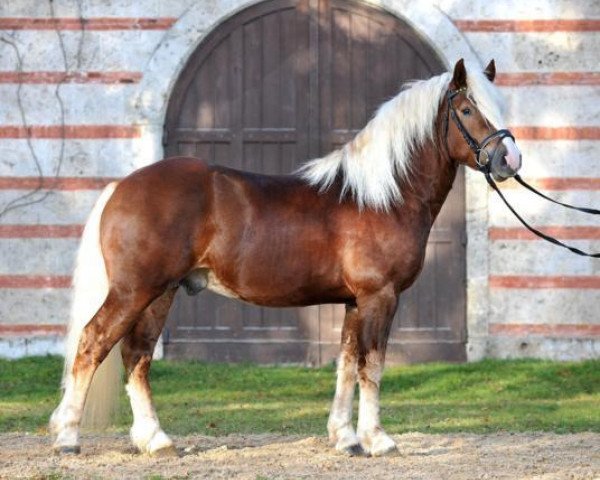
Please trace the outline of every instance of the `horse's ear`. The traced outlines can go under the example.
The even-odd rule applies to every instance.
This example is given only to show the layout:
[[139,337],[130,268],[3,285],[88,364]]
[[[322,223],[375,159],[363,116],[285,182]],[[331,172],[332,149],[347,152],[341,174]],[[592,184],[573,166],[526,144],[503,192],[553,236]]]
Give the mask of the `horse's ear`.
[[496,70],[495,61],[492,59],[487,66],[484,71],[485,76],[487,77],[490,82],[493,82],[495,78],[496,74]]
[[456,64],[454,68],[452,83],[453,83],[455,89],[465,88],[467,85],[467,74],[464,62],[464,59],[461,58]]

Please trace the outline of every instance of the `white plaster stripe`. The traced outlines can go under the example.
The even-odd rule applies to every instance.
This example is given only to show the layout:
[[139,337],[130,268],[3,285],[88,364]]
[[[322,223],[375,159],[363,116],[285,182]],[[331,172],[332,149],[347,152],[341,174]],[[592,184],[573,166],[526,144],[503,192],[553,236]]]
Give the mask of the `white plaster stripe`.
[[52,238],[50,239],[0,239],[0,250],[2,254],[2,261],[0,261],[0,275],[71,275],[74,265],[75,252],[79,242],[78,238],[65,239]]
[[564,338],[533,336],[524,337],[494,336],[489,336],[487,343],[488,354],[493,357],[498,358],[524,358],[522,357],[556,360],[569,361],[597,359],[600,346],[600,340],[595,338]]
[[[64,155],[60,171],[62,176],[71,177],[79,176],[96,177],[123,177],[142,165],[141,162],[149,160],[142,155],[144,145],[137,139],[65,139],[64,144]],[[1,139],[0,144],[0,176],[37,176],[37,170],[26,139]],[[60,157],[63,141],[59,139],[41,139],[37,138],[30,141],[41,165],[42,171],[47,175],[52,175],[56,168]]]
[[600,177],[600,163],[596,161],[600,156],[600,142],[591,140],[530,140],[516,139],[523,156],[523,163],[520,173],[523,178],[536,177],[560,177],[564,178],[573,177]]
[[[499,240],[492,243],[489,251],[490,275],[595,275],[598,271],[597,260],[591,258],[575,255],[569,251],[544,241]],[[564,240],[569,244],[584,251],[593,252],[600,252],[600,236],[595,240]],[[539,230],[546,231],[542,225]]]
[[[155,30],[129,30],[127,31],[86,31],[83,40],[82,54],[78,63],[74,56],[78,49],[82,36],[81,31],[62,31],[61,36],[68,54],[69,69],[76,69],[83,71],[142,71],[153,51],[164,35],[165,31]],[[51,30],[21,30],[15,32],[13,40],[19,48],[23,63],[22,70],[29,71],[65,71],[65,65],[57,33]],[[7,71],[15,71],[17,67],[17,60],[13,49],[8,44],[0,43],[0,70]]]
[[[583,127],[600,125],[600,111],[597,107],[600,102],[600,91],[599,87],[583,86],[572,87],[568,86],[528,86],[526,87],[504,87],[502,91],[507,103],[507,109],[510,113],[507,118],[509,124],[513,127],[517,126],[572,127]],[[560,98],[560,107],[556,102]],[[535,108],[530,107],[535,104]]]
[[[38,224],[42,222],[49,224],[80,224],[84,223],[95,201],[100,194],[100,190],[60,191],[55,190],[50,192],[43,202],[9,211],[2,218],[4,224]],[[0,206],[6,205],[10,201],[22,195],[24,190],[0,190]]]
[[498,70],[514,72],[523,71],[598,71],[597,51],[600,47],[600,36],[595,32],[516,33],[472,32],[464,32],[465,36],[481,59],[495,58]]
[[33,321],[40,323],[65,325],[69,316],[70,298],[70,289],[66,288],[57,289],[53,288],[0,288],[0,318],[3,324],[29,324]]
[[525,2],[518,0],[504,0],[500,2],[488,2],[477,0],[464,0],[459,2],[455,0],[435,0],[435,4],[453,18],[458,19],[473,19],[504,20],[509,19],[518,20],[547,19],[551,20],[560,19],[571,19],[600,18],[600,8],[597,3],[592,1],[554,0],[529,0]]
[[[504,188],[500,185],[508,200],[524,218],[534,225],[588,226],[590,222],[590,216],[552,204],[536,196],[523,188]],[[500,198],[492,191],[488,191],[489,211],[489,227],[517,227],[521,224],[506,207]],[[600,205],[600,190],[571,190],[569,191],[548,191],[550,195],[560,201],[575,205],[592,207]]]
[[[120,84],[114,85],[82,83],[67,83],[60,86],[60,93],[65,116],[65,123],[70,124],[105,125],[109,124],[122,125],[134,124],[140,119],[132,104],[132,96],[136,88],[136,84]],[[0,111],[0,125],[18,125],[22,123],[19,103],[19,98],[29,125],[60,125],[62,121],[62,115],[59,102],[55,95],[56,85],[46,84],[25,84],[21,87],[20,98],[17,94],[18,85],[0,83],[0,96],[3,100],[3,107]]]
[[[171,0],[167,2],[159,0],[112,1],[108,3],[102,0],[88,0],[79,6],[75,1],[55,2],[55,17],[78,17],[82,15],[86,18],[103,17],[126,17],[135,18],[152,16],[156,18],[167,17],[178,17],[190,4],[192,0]],[[7,17],[47,18],[51,16],[49,7],[44,4],[40,5],[39,0],[20,0],[13,2],[3,2],[0,6],[0,16]]]
[[[557,289],[553,290],[543,289],[491,289],[490,294],[490,307],[489,323],[518,323],[551,324],[581,323],[600,324],[600,317],[597,313],[600,300],[600,289]],[[535,308],[524,308],[524,305],[535,305]]]
[[63,337],[53,336],[45,336],[41,337],[32,337],[6,338],[0,337],[0,358],[15,359],[28,356],[62,355],[64,351],[64,344]]

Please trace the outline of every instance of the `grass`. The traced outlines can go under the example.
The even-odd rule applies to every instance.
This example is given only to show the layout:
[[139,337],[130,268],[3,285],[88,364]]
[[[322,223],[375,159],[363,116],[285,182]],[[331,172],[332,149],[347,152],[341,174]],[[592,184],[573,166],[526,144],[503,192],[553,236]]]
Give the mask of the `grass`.
[[[505,361],[488,360],[469,364],[433,364],[387,368],[382,383],[382,423],[391,434],[412,431],[439,433],[444,432],[544,431],[560,432],[600,431],[600,361],[564,363],[530,360]],[[277,432],[284,434],[323,434],[334,387],[334,368],[266,367],[246,364],[237,365],[158,361],[153,363],[151,377],[156,406],[166,432],[177,434],[195,433],[213,435]],[[59,357],[41,357],[14,361],[0,360],[0,432],[25,431],[43,433],[51,412],[58,402],[62,363]],[[117,420],[117,431],[127,431],[132,418],[124,394],[121,414]]]

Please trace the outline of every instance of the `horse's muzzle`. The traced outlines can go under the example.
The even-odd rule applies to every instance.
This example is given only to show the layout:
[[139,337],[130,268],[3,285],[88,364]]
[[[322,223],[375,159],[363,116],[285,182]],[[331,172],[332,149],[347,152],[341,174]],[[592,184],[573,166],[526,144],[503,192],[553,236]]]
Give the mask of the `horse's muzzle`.
[[490,163],[490,171],[493,178],[496,182],[501,182],[516,175],[521,166],[521,153],[511,138],[504,138],[494,151]]

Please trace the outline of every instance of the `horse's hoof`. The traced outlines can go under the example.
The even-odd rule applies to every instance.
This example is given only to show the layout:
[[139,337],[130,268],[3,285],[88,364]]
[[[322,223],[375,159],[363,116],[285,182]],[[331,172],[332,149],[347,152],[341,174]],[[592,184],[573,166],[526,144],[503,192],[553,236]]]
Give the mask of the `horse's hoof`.
[[348,456],[353,457],[364,456],[368,456],[367,452],[366,452],[360,444],[355,444],[349,446],[342,449],[342,453],[343,453]]
[[149,453],[151,457],[160,458],[175,458],[180,456],[177,450],[174,445],[170,445],[158,449]]
[[54,447],[54,450],[55,454],[60,455],[76,455],[80,454],[81,450],[80,446],[76,445],[78,446],[58,446]]

